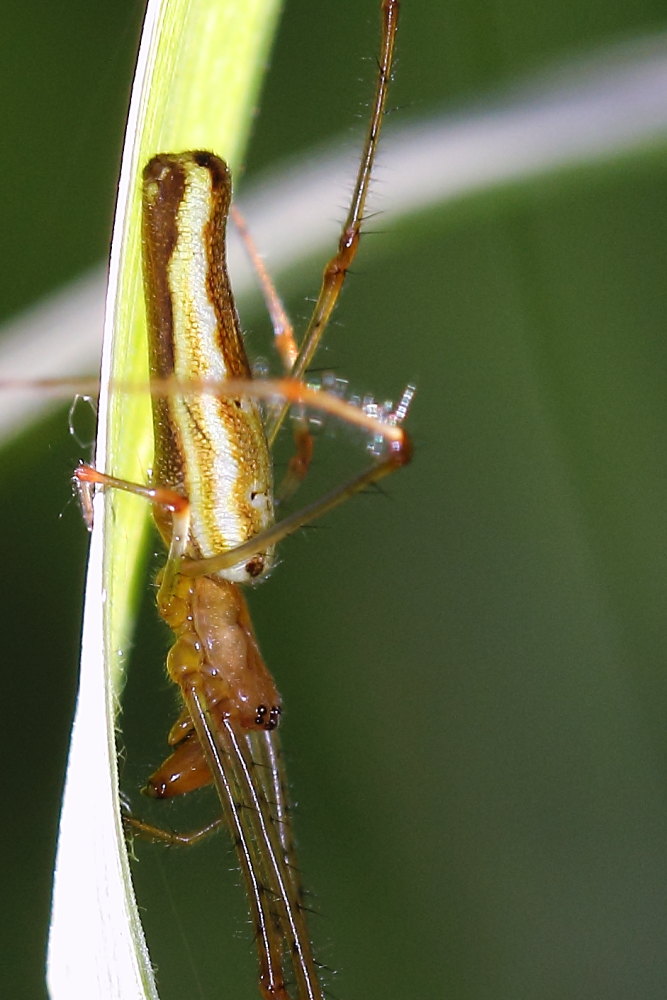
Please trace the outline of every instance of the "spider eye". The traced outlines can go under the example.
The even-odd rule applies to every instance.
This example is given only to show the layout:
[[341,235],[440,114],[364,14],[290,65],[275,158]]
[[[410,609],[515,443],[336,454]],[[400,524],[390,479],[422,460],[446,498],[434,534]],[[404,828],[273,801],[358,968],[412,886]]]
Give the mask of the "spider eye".
[[270,710],[264,705],[259,705],[256,710],[255,724],[263,728],[268,732],[276,728],[280,720],[281,710],[280,706],[272,706]]
[[268,711],[267,707],[263,705],[259,705],[256,710],[255,723],[259,726],[263,726],[265,717]]

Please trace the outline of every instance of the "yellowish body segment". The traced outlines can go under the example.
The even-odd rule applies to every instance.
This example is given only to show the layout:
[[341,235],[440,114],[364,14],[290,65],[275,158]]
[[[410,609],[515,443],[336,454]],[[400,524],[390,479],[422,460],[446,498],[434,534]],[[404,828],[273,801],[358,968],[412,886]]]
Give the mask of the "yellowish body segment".
[[[225,266],[225,229],[231,194],[231,180],[225,163],[213,154],[200,152],[156,155],[144,170],[144,243],[148,311],[151,373],[155,379],[220,383],[226,379],[249,379],[251,375]],[[157,485],[171,487],[190,500],[190,533],[186,552],[191,558],[207,557],[237,547],[270,526],[274,521],[271,466],[263,423],[257,401],[247,397],[220,398],[208,393],[171,394],[161,399],[154,408],[156,450],[153,479]],[[274,559],[271,547],[219,574],[232,582],[246,583],[268,571]]]

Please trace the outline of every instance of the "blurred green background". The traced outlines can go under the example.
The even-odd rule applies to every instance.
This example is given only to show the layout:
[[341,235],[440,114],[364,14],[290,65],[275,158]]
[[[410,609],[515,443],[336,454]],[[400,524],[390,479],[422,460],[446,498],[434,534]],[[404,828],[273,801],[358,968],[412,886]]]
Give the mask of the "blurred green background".
[[[284,730],[303,872],[313,894],[313,934],[334,995],[348,1000],[441,997],[463,1000],[662,998],[667,994],[667,636],[666,475],[667,157],[666,147],[431,211],[391,229],[376,218],[329,337],[326,364],[351,378],[354,389],[396,397],[407,380],[419,385],[409,424],[416,441],[415,463],[386,485],[387,496],[360,497],[315,530],[282,545],[283,565],[251,598],[261,644],[288,706]],[[81,454],[62,411],[0,452],[4,571],[2,578],[4,689],[2,993],[19,999],[44,997],[43,966],[59,799],[74,697],[86,536],[69,494],[68,473]],[[106,255],[127,98],[141,14],[136,0],[49,5],[5,0],[0,13],[3,100],[2,311],[7,317]],[[391,126],[465,103],[577,54],[666,28],[666,4],[644,0],[535,5],[526,1],[425,3],[404,3]],[[372,83],[378,21],[375,0],[343,0],[332,6],[289,0],[247,159],[247,174],[336,135],[355,149]],[[163,998],[256,997],[254,956],[233,858],[222,837],[190,853],[139,845],[136,877]],[[137,641],[122,723],[128,734],[122,785],[146,814],[135,792],[161,756],[174,704],[160,665],[166,643],[147,590],[144,624]],[[364,454],[343,430],[320,447],[315,481],[335,478]],[[286,283],[293,317],[306,317],[322,260]],[[183,829],[214,806],[176,803],[166,822]],[[245,326],[267,329],[258,306],[243,314]]]

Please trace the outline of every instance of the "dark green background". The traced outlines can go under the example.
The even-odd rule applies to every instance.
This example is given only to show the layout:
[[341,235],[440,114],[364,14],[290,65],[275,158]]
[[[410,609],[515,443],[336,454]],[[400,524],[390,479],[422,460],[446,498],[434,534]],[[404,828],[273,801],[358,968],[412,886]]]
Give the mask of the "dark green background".
[[[419,384],[410,423],[416,442],[415,464],[387,485],[387,497],[361,497],[282,549],[283,565],[252,598],[261,643],[288,705],[284,728],[303,870],[314,895],[314,934],[322,960],[339,971],[330,987],[341,1000],[448,998],[455,1000],[656,1000],[667,995],[667,865],[666,476],[667,154],[667,148],[424,214],[367,240],[330,337],[326,360],[359,389],[395,396],[408,379]],[[43,997],[43,959],[59,798],[74,696],[85,534],[68,492],[68,472],[81,453],[62,413],[2,453],[3,606],[3,993],[18,999]],[[136,2],[41,4],[5,0],[0,15],[0,88],[3,95],[2,310],[9,315],[105,255],[140,11]],[[667,10],[660,2],[421,2],[404,2],[392,125],[451,107],[598,45],[665,29]],[[342,132],[353,149],[371,86],[377,31],[376,0],[342,0],[334,5],[295,0],[286,9],[248,159],[248,172]],[[222,837],[190,854],[140,845],[137,876],[163,998],[255,998],[253,950],[233,860]],[[133,793],[160,756],[173,705],[159,662],[167,640],[155,621],[147,588],[146,613],[127,696],[125,790]],[[345,430],[320,446],[315,485],[359,464],[359,443]],[[294,317],[304,317],[321,262],[313,262],[289,300]],[[181,828],[197,821],[199,806],[176,804],[168,819]],[[245,324],[266,330],[266,321],[249,310]]]

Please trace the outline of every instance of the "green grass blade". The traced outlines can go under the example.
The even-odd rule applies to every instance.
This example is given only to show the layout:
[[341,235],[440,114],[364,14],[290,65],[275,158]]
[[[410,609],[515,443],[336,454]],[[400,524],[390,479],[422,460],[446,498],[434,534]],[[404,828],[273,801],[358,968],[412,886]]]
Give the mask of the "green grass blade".
[[[145,480],[151,452],[150,401],[139,393],[121,397],[108,389],[110,384],[146,380],[146,349],[140,259],[140,175],[143,164],[154,152],[201,148],[214,149],[236,167],[246,139],[278,7],[274,0],[245,0],[241,3],[218,0],[174,0],[148,5],[133,91],[119,189],[108,289],[96,466],[129,479]],[[119,811],[114,733],[115,713],[123,679],[123,655],[131,628],[141,548],[148,510],[132,498],[109,495],[97,506],[87,588],[80,689],[69,762],[55,874],[48,971],[49,989],[54,1000],[76,996],[157,997],[156,987],[133,893]]]

